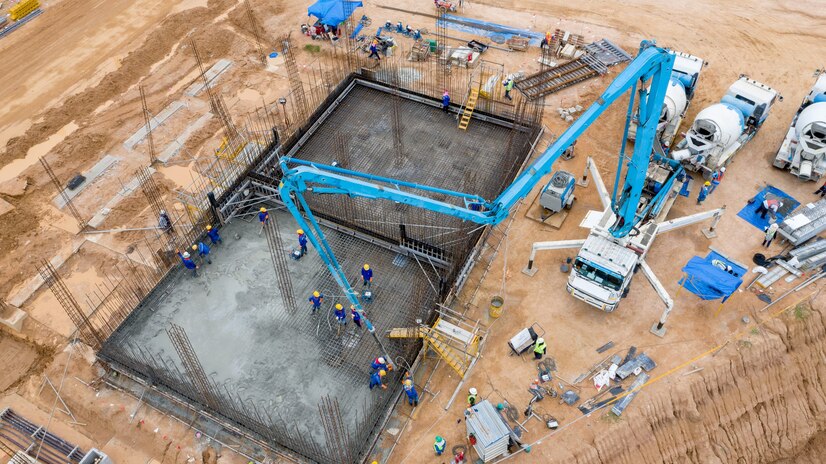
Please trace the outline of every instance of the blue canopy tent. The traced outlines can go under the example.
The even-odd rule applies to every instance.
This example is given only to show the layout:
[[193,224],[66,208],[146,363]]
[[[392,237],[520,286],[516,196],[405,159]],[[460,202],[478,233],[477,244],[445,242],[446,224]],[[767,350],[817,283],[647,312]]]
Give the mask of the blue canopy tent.
[[333,26],[337,26],[349,18],[356,8],[364,6],[361,1],[339,0],[320,0],[308,7],[308,14],[317,17],[322,24]]
[[721,299],[721,303],[715,316],[719,313],[727,299],[739,288],[743,281],[742,277],[747,269],[735,262],[729,260],[718,253],[712,252],[706,258],[692,257],[682,269],[684,276],[680,280],[680,289],[684,288],[704,300],[712,300]]

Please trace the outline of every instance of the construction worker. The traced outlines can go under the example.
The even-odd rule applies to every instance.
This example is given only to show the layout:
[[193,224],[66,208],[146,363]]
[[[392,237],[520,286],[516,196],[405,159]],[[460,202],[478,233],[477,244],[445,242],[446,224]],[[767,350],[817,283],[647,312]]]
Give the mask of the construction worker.
[[514,81],[512,78],[508,78],[505,82],[504,84],[505,88],[505,98],[512,100],[512,98],[510,95],[510,93],[514,86]]
[[375,57],[377,61],[378,60],[380,61],[381,59],[378,52],[378,41],[374,39],[371,43],[370,47],[369,48],[370,53],[368,57],[368,58],[372,58]]
[[380,356],[373,360],[370,367],[374,370],[384,370],[391,371],[392,367],[386,362],[385,358]]
[[709,194],[713,193],[719,185],[722,180],[725,172],[725,167],[721,167],[720,169],[716,171],[712,174],[711,185],[709,192]]
[[363,280],[363,286],[366,286],[371,285],[373,276],[373,272],[370,267],[369,264],[364,264],[363,269],[362,267],[361,273]]
[[476,388],[471,387],[468,392],[469,392],[467,399],[468,408],[472,408],[478,401],[478,392]]
[[350,308],[351,312],[351,316],[355,325],[360,328],[362,327],[361,322],[361,316],[355,307],[356,306],[351,304]]
[[324,298],[322,294],[318,291],[314,291],[311,297],[308,299],[312,306],[312,314],[316,314],[317,310],[320,308]]
[[454,454],[454,457],[453,464],[463,464],[465,461],[465,455],[463,450],[460,450]]
[[771,212],[772,216],[774,217],[779,209],[779,208],[783,206],[783,202],[778,199],[774,198],[772,199],[765,199],[761,202],[756,211],[756,214],[760,214],[762,219],[766,218],[767,213]]
[[449,94],[447,90],[444,90],[444,92],[442,98],[442,110],[447,113],[449,112],[450,98]]
[[206,244],[202,242],[198,242],[198,244],[193,244],[191,248],[192,248],[193,252],[197,252],[202,264],[205,260],[209,264],[213,264],[209,255],[210,253],[210,247],[206,245]]
[[296,232],[298,236],[298,240],[300,248],[300,256],[302,257],[308,252],[307,243],[308,239],[307,239],[306,235],[302,229],[298,229]]
[[346,315],[342,305],[338,302],[335,306],[335,309],[334,314],[336,318],[338,325],[339,323],[342,327],[346,325],[347,321]]
[[814,192],[815,195],[819,194],[821,197],[822,199],[825,195],[826,197],[826,181],[819,189]]
[[259,221],[262,225],[262,226],[267,223],[269,219],[269,215],[266,208],[265,207],[261,207],[259,211],[258,216]]
[[706,181],[700,191],[698,195],[697,204],[698,205],[702,204],[703,201],[705,201],[710,192],[708,187],[712,184],[708,181]]
[[534,356],[537,360],[541,359],[546,352],[546,343],[542,337],[538,337],[535,343],[534,348]]
[[414,406],[418,406],[418,399],[419,401],[418,393],[415,388],[415,386],[410,378],[406,378],[403,383],[405,393],[407,394],[408,398],[409,405]]
[[212,246],[217,244],[222,243],[222,238],[221,238],[217,229],[212,227],[212,225],[206,225],[206,231],[207,235],[210,239]]
[[778,231],[779,226],[776,221],[765,228],[765,236],[762,245],[767,248],[769,248],[772,242],[776,235],[777,229]]
[[161,210],[159,214],[159,228],[163,230],[168,234],[172,234],[174,230],[172,222],[169,217],[165,210]]
[[375,371],[371,374],[370,379],[370,390],[379,385],[383,390],[387,388],[383,381],[386,374],[386,370],[378,370],[380,371]]
[[198,276],[197,271],[198,266],[195,263],[191,258],[189,253],[185,252],[181,253],[180,250],[176,250],[177,255],[178,255],[186,269],[192,270],[193,276],[196,277]]
[[446,442],[443,437],[439,436],[437,436],[436,435],[434,444],[434,448],[436,455],[437,456],[441,456],[444,452],[446,448]]

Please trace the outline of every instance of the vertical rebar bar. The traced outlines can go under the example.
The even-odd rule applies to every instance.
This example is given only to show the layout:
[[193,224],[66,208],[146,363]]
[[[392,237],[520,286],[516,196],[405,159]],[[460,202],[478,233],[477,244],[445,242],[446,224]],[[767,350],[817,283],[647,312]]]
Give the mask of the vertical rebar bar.
[[144,86],[140,84],[139,89],[142,107],[147,133],[147,138],[150,164],[154,164],[157,160],[154,143],[152,132],[151,119],[151,115],[148,109],[148,105],[146,99]]
[[286,250],[283,245],[279,228],[274,213],[263,227],[265,231],[267,242],[276,276],[277,284],[283,300],[284,306],[288,313],[293,314],[297,313],[296,302],[293,292],[293,287],[290,274],[285,256]]

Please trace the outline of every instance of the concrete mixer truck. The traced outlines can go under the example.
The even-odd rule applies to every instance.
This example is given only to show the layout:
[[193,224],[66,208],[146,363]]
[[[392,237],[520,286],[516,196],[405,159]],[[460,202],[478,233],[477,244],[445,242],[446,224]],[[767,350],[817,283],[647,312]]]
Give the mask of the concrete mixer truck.
[[780,147],[773,164],[777,168],[790,170],[792,174],[803,180],[818,181],[826,172],[826,72],[822,72],[818,78],[812,89],[803,100]]
[[[657,129],[661,144],[665,147],[670,147],[677,133],[694,95],[697,85],[700,72],[705,64],[704,60],[695,56],[679,52],[671,52],[676,56]],[[630,125],[628,138],[633,141],[636,136],[636,121]]]
[[728,164],[736,153],[754,136],[765,121],[774,102],[782,98],[777,91],[770,87],[741,75],[730,87],[719,103],[715,103],[699,112],[684,139],[680,141],[670,155],[674,159],[681,162],[686,169],[701,172],[705,178],[710,178],[714,171]]

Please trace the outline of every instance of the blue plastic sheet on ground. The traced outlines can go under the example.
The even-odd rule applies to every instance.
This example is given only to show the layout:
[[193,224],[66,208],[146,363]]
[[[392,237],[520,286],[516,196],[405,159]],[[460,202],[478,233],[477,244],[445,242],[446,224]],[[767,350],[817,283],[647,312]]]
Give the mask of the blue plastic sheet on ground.
[[308,7],[308,15],[316,16],[322,24],[333,26],[337,26],[346,20],[353,13],[356,8],[364,6],[361,1],[337,0],[320,0]]
[[792,197],[781,190],[771,186],[767,186],[754,197],[754,201],[743,208],[737,215],[763,232],[769,224],[770,215],[767,214],[765,219],[756,213],[757,208],[761,205],[767,193],[783,199],[783,205],[778,212],[776,222],[780,223],[787,214],[799,206],[800,203]]
[[[513,37],[521,37],[529,39],[529,45],[534,46],[539,46],[544,36],[544,34],[512,27],[483,21],[470,18],[451,15],[445,15],[446,18],[459,20],[466,24],[462,24],[449,21],[444,22],[446,28],[489,38],[497,38],[497,41],[504,43],[504,41]],[[489,29],[474,26],[473,24],[488,27]],[[440,21],[435,21],[439,25]]]
[[719,268],[710,261],[699,257],[695,256],[683,267],[682,272],[686,275],[679,281],[680,285],[703,300],[711,300],[720,299],[724,302],[733,294],[742,283],[742,279],[731,274]]

